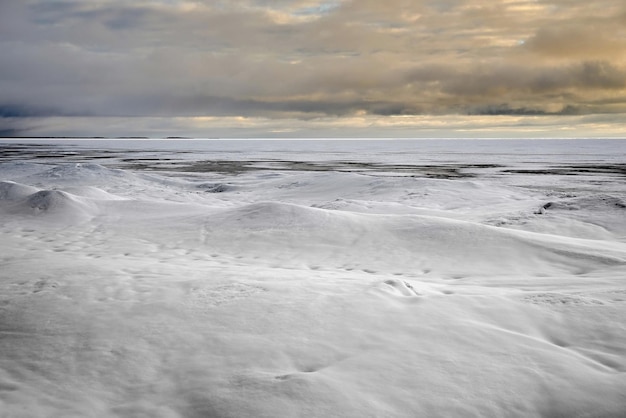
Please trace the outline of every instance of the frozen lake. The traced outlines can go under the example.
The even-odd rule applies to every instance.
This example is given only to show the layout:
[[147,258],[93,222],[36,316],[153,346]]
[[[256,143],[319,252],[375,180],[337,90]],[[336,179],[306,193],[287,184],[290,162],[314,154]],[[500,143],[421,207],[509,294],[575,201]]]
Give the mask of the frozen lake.
[[6,416],[121,417],[485,417],[623,417],[626,413],[626,140],[54,140],[0,139],[0,408]]

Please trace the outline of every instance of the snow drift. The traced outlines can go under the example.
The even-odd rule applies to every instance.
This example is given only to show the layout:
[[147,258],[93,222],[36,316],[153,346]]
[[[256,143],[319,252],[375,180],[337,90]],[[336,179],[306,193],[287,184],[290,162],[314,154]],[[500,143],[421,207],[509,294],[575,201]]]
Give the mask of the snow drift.
[[[37,190],[36,188],[11,182],[2,182],[0,185],[0,210],[15,215],[46,216],[55,218],[57,220],[63,220],[71,222],[78,222],[88,220],[97,215],[100,211],[97,202],[92,199],[76,195],[60,190]],[[101,197],[101,194],[95,193]]]
[[609,244],[588,240],[572,239],[543,234],[500,228],[439,217],[412,215],[378,215],[334,211],[275,202],[262,202],[212,215],[204,224],[204,244],[214,249],[219,249],[251,258],[257,257],[289,265],[305,263],[336,268],[342,267],[411,273],[435,271],[446,276],[519,274],[542,275],[565,273],[575,274],[626,264],[626,246],[614,243]]

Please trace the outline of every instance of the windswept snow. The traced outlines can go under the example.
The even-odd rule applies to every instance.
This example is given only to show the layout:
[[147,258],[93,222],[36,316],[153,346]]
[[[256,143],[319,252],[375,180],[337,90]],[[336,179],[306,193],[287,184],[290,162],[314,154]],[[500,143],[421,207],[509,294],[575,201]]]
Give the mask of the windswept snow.
[[0,161],[0,410],[6,417],[418,417],[555,417],[559,416],[622,417],[626,412],[626,178],[619,165],[626,155],[622,141],[546,141],[543,153],[539,142],[472,141],[450,144],[435,141],[307,142],[178,142],[47,142],[37,147],[5,141],[15,151]]

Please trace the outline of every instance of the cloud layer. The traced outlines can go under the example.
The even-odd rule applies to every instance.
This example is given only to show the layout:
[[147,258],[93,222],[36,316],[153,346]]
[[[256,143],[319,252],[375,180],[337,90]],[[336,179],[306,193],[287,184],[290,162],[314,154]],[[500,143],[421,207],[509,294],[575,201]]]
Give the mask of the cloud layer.
[[417,1],[397,0],[356,0],[352,1],[280,0],[191,1],[187,0],[93,1],[22,0],[0,2],[0,133],[21,132],[39,118],[179,118],[217,117],[272,121],[279,127],[300,120],[302,126],[338,119],[348,126],[356,118],[397,121],[399,116],[473,115],[480,116],[548,116],[558,124],[558,116],[613,115],[615,125],[626,113],[626,4],[612,0],[587,1],[571,0],[504,0],[489,2],[474,0]]

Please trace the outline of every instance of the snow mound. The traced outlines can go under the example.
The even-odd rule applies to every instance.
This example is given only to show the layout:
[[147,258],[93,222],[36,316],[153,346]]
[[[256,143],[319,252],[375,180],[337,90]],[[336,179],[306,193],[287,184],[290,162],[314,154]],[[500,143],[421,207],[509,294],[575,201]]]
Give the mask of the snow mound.
[[0,195],[9,196],[9,199],[5,199],[0,208],[12,215],[32,216],[43,217],[53,220],[60,220],[72,222],[83,221],[91,219],[100,213],[100,209],[97,201],[84,197],[79,196],[60,190],[38,190],[32,187],[21,185],[16,183],[10,186],[6,181],[0,189]]
[[477,223],[430,216],[366,214],[327,210],[284,203],[265,202],[247,205],[211,216],[205,226],[205,242],[213,248],[221,248],[225,251],[283,262],[297,261],[314,265],[348,266],[353,269],[376,272],[397,270],[400,265],[408,272],[437,272],[457,278],[478,274],[487,275],[516,274],[551,275],[565,273],[581,274],[592,270],[626,263],[626,247],[617,245],[604,246],[596,241],[562,237],[487,226]]
[[238,227],[250,230],[271,230],[282,229],[289,230],[293,228],[298,229],[306,227],[323,227],[329,220],[329,212],[325,210],[316,208],[302,206],[294,204],[274,202],[259,202],[242,207],[226,212],[222,220],[225,224],[232,224]]
[[2,181],[0,184],[0,200],[12,201],[19,200],[23,199],[32,194],[37,192],[39,190],[37,188],[10,181]]
[[96,206],[84,199],[63,191],[57,190],[42,190],[29,196],[26,200],[26,204],[37,212],[63,212],[69,215],[70,214],[82,212],[93,212]]
[[65,207],[72,204],[73,200],[68,193],[57,190],[43,190],[30,195],[25,202],[32,208],[41,211],[47,211]]
[[113,207],[106,202],[128,200],[95,187],[85,186],[68,187],[63,190],[53,189],[40,189],[35,187],[11,181],[2,181],[0,185],[0,211],[13,215],[42,216],[47,218],[64,219],[71,222],[88,220],[97,215],[102,214]]

